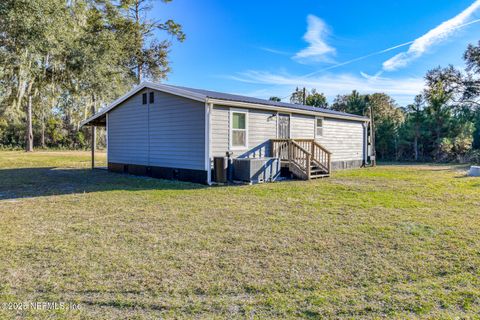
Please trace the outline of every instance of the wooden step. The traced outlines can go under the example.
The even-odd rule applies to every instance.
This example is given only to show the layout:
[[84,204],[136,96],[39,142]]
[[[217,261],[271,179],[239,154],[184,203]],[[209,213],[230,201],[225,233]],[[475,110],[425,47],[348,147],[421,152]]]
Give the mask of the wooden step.
[[310,178],[313,179],[317,179],[329,177],[331,175],[324,173],[326,174],[321,174],[311,175]]
[[271,139],[271,151],[273,157],[279,157],[282,163],[282,166],[288,166],[289,170],[293,176],[304,180],[327,177],[330,175],[331,165],[331,157],[332,153],[313,139]]
[[328,173],[328,171],[322,168],[316,167],[311,167],[310,173],[311,171],[312,175],[314,173]]
[[311,165],[311,169],[314,170],[314,169],[317,170],[325,170],[323,171],[328,172],[328,168],[323,166],[320,166],[317,164],[312,163]]

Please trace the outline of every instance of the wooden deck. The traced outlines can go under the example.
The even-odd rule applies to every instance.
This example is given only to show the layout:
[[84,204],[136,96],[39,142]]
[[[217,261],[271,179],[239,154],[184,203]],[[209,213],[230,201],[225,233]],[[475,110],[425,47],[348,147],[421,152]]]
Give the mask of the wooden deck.
[[307,180],[328,177],[331,171],[331,155],[332,153],[313,139],[271,139],[271,156],[279,158],[283,165],[287,166],[292,174],[299,179]]

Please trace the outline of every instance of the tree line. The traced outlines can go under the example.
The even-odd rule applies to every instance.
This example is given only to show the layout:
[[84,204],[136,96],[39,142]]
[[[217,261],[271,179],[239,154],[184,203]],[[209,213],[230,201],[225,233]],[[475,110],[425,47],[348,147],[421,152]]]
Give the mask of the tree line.
[[[172,41],[183,41],[185,37],[181,25],[172,20],[159,21],[148,18],[148,13],[152,8],[152,1],[145,0],[1,0],[0,8],[0,146],[11,148],[25,147],[27,151],[32,150],[34,144],[41,147],[84,148],[88,145],[88,132],[79,128],[80,122],[90,116],[101,106],[127,91],[131,86],[145,78],[156,80],[165,78],[170,70],[168,54]],[[166,39],[158,40],[158,33],[165,33]],[[161,0],[166,3],[172,0]]]
[[[314,89],[310,90],[296,88],[290,97],[290,102],[335,110],[370,117],[372,112],[375,128],[375,140],[377,159],[387,161],[429,161],[444,162],[448,161],[480,163],[480,42],[476,45],[469,45],[464,54],[463,58],[466,66],[464,70],[459,70],[451,65],[444,67],[438,67],[427,72],[425,76],[425,88],[408,106],[399,106],[391,97],[383,93],[361,94],[354,89],[350,94],[338,95],[330,106],[325,96]],[[278,97],[270,97],[271,100],[278,101]]]

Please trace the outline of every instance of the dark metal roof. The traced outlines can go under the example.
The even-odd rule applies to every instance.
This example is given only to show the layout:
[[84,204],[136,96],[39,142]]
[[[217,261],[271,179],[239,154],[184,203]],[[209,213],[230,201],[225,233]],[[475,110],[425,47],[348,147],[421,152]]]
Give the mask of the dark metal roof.
[[205,102],[209,99],[224,101],[226,105],[229,101],[233,103],[237,102],[249,104],[260,106],[259,105],[282,108],[282,110],[287,110],[309,112],[316,113],[321,116],[329,115],[333,118],[343,118],[358,121],[369,121],[368,117],[341,112],[328,109],[296,104],[272,101],[268,100],[238,95],[193,88],[155,83],[147,82],[143,82],[131,90],[124,95],[113,102],[108,106],[101,109],[94,115],[82,122],[81,126],[90,124],[94,125],[105,126],[106,114],[130,97],[145,88],[149,88],[180,96],[198,101]]
[[264,99],[257,98],[244,96],[219,92],[200,89],[185,87],[181,86],[167,85],[163,84],[163,85],[203,95],[209,98],[230,101],[250,103],[266,105],[286,108],[305,111],[320,112],[333,115],[353,117],[361,119],[368,120],[367,117],[358,115],[341,112],[329,109],[310,106],[281,102],[272,101]]

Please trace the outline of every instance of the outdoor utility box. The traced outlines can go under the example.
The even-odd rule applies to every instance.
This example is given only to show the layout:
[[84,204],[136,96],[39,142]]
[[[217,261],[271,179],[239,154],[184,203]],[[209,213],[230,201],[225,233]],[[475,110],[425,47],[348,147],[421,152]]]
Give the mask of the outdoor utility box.
[[244,181],[253,183],[268,182],[275,181],[280,175],[280,162],[278,158],[238,158],[233,160],[234,180]]
[[221,183],[226,183],[227,181],[228,157],[214,157],[214,182]]
[[469,176],[476,177],[480,177],[480,166],[471,166],[470,170],[469,171]]

